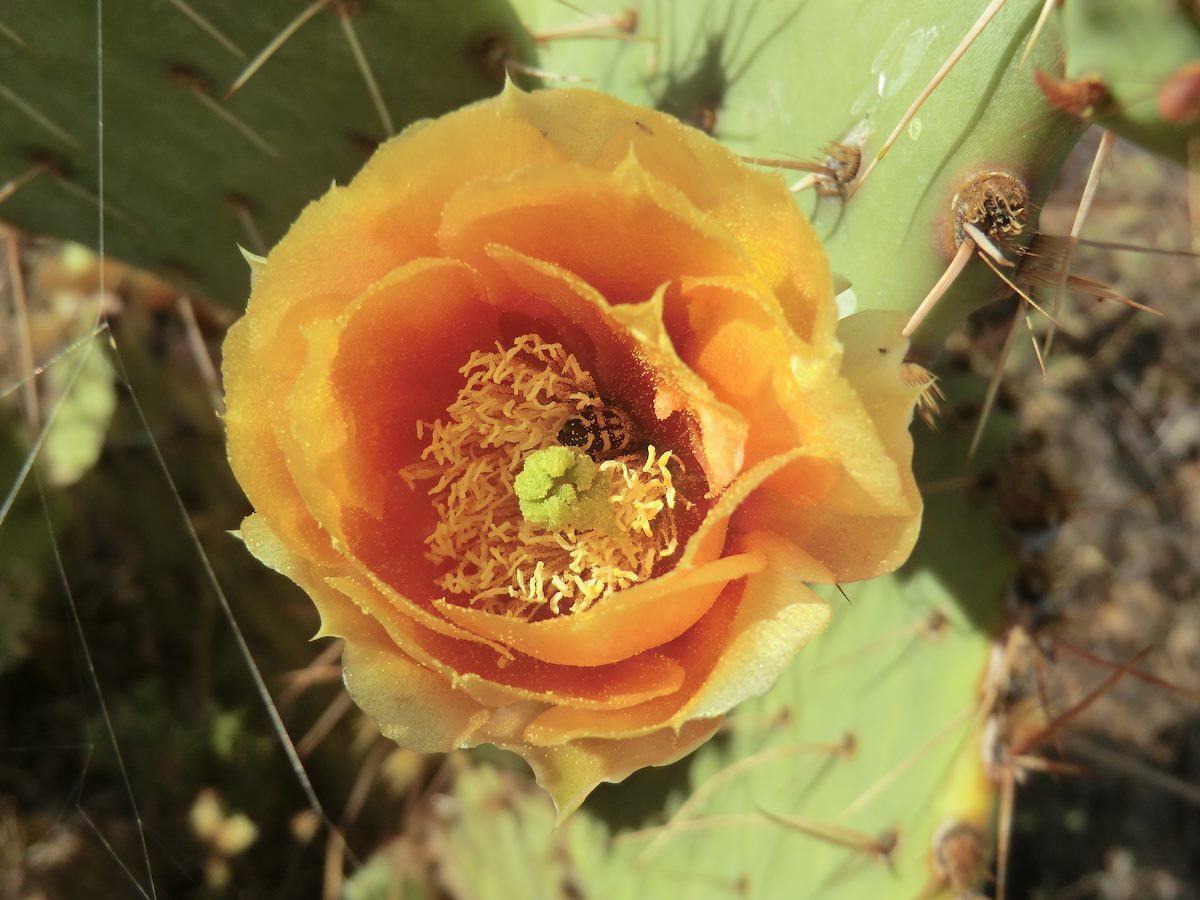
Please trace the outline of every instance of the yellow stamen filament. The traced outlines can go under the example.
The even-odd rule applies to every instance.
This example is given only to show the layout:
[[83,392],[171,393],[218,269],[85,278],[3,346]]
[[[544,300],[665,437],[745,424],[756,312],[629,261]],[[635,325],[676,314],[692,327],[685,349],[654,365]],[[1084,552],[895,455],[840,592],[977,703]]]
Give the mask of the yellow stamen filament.
[[441,420],[417,423],[418,439],[429,439],[420,460],[398,473],[412,489],[425,480],[439,521],[426,540],[428,559],[449,569],[438,579],[438,586],[472,606],[529,619],[583,611],[612,593],[648,579],[659,560],[675,554],[679,543],[674,511],[678,499],[672,470],[682,467],[671,451],[625,449],[620,456],[599,461],[599,475],[608,481],[607,492],[613,515],[601,517],[604,526],[551,530],[523,519],[513,483],[531,454],[557,444],[564,425],[585,410],[605,409],[592,376],[560,345],[531,334],[518,338],[509,348],[474,352],[460,371],[467,381]]

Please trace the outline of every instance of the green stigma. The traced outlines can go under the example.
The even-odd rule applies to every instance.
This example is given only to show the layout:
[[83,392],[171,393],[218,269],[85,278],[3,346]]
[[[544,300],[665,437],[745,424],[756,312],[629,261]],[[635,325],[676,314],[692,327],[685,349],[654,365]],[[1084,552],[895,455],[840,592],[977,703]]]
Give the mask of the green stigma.
[[613,514],[608,498],[608,481],[600,472],[598,465],[577,447],[552,446],[531,453],[526,459],[521,471],[515,478],[514,486],[521,513],[526,521],[549,530],[607,528],[612,524]]

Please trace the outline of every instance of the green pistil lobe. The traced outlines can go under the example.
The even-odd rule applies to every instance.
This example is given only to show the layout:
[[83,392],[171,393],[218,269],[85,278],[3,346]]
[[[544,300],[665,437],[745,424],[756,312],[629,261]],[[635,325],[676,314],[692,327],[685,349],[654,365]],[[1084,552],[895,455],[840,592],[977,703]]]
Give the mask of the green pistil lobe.
[[514,486],[522,516],[527,522],[555,531],[569,528],[577,530],[610,527],[613,515],[608,499],[608,482],[592,459],[578,448],[562,446],[552,446],[530,454],[515,479]]

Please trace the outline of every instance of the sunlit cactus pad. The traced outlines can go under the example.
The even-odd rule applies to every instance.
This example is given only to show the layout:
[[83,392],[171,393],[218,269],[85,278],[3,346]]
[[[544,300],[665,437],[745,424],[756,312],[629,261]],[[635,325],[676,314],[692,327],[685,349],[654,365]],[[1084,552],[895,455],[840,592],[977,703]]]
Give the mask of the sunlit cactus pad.
[[[100,192],[105,199],[105,250],[232,306],[243,304],[247,290],[244,266],[235,244],[262,253],[277,240],[307,202],[356,172],[379,141],[416,119],[437,115],[498,90],[504,77],[486,53],[496,34],[520,46],[523,34],[506,3],[495,0],[458,4],[293,2],[215,3],[198,0],[109,0],[103,4],[103,34],[78,3],[52,0],[42,3],[9,5],[0,15],[0,184],[37,172],[0,207],[0,217],[27,230],[97,245]],[[232,98],[224,96],[253,59],[280,35],[288,38]],[[366,62],[373,89],[355,57],[358,50]]]

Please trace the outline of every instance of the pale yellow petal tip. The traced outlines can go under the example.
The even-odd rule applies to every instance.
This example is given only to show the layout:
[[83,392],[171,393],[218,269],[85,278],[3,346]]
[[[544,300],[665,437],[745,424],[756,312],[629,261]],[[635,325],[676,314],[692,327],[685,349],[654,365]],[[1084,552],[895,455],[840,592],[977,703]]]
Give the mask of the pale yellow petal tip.
[[625,154],[612,170],[612,177],[615,185],[628,192],[633,196],[653,196],[654,185],[651,177],[641,163],[637,155],[634,145],[630,143],[627,148]]
[[[550,796],[555,808],[557,828],[578,809],[594,789],[603,781],[621,781],[627,772],[616,774],[616,759],[607,760],[602,748],[615,742],[594,740],[541,749],[532,753],[526,745],[510,745],[505,747],[522,755],[530,766],[538,784]],[[585,749],[585,744],[594,745]]]
[[905,314],[897,311],[880,309],[864,309],[842,320],[838,325],[838,337],[844,343],[864,343],[877,344],[886,348],[890,351],[894,349],[907,349],[910,340],[901,333],[907,318]]
[[600,782],[570,791],[562,790],[556,791],[545,785],[541,785],[548,793],[553,803],[555,810],[555,827],[561,826],[569,817],[575,813],[590,794]]
[[512,77],[506,67],[504,75],[504,84],[498,96],[501,112],[520,111],[521,105],[531,93],[521,88]]
[[238,249],[244,259],[249,267],[251,279],[251,289],[253,289],[256,282],[267,262],[267,258],[254,253],[243,247],[239,243]]
[[904,374],[905,361],[910,345],[909,339],[901,333],[906,315],[888,310],[860,310],[838,321],[837,336],[844,349],[842,371],[851,381],[869,408],[874,393],[885,387],[908,403],[914,402],[920,393]]
[[319,640],[327,638],[339,638],[343,637],[341,630],[331,623],[327,623],[325,615],[319,615],[320,623],[317,629],[309,639],[310,643]]
[[651,733],[629,738],[594,738],[532,751],[526,745],[511,745],[507,747],[522,754],[533,770],[537,782],[550,796],[556,809],[556,825],[560,825],[575,812],[601,782],[618,783],[642,768],[667,765],[677,762],[712,737],[724,720],[724,715],[667,726]]

